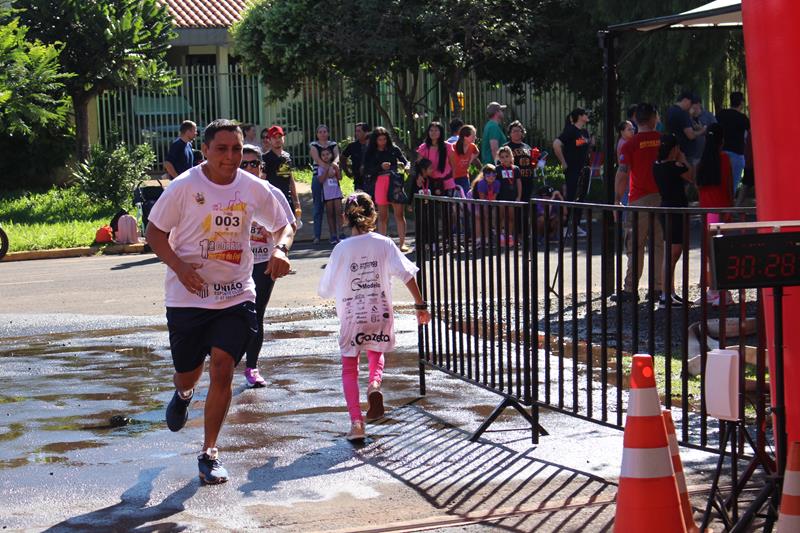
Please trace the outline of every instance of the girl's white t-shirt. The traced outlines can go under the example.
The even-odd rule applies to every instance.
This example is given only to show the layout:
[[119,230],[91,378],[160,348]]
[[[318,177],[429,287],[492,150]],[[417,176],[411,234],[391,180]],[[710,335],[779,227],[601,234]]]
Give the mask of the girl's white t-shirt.
[[187,290],[172,269],[167,269],[165,281],[165,303],[167,307],[191,307],[211,309],[221,309],[255,299],[255,287],[252,279],[253,257],[250,247],[250,234],[252,222],[256,220],[270,232],[277,231],[289,223],[286,214],[277,197],[267,188],[267,183],[238,168],[233,183],[226,185],[215,184],[206,177],[202,169],[204,165],[198,165],[175,179],[159,198],[149,215],[149,222],[164,232],[169,232],[169,244],[181,260],[196,267],[196,271],[206,282],[202,290],[195,293]]
[[318,288],[319,295],[325,298],[335,297],[340,327],[339,345],[342,356],[356,356],[363,350],[371,350],[384,353],[392,350],[395,344],[391,290],[391,276],[398,277],[405,283],[412,279],[418,271],[417,267],[403,255],[391,239],[373,232],[351,237],[341,242],[334,248]]
[[[270,260],[274,247],[274,240],[272,234],[257,222],[253,222],[251,226],[250,241],[250,245],[254,258],[254,264],[258,264],[266,262]],[[297,221],[284,194],[276,187],[265,181],[267,187],[277,200],[283,209],[287,217],[289,224],[293,224]]]

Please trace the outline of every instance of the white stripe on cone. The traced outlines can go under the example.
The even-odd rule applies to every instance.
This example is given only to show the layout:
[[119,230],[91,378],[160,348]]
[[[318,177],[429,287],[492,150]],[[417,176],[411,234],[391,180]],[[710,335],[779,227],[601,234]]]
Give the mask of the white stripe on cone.
[[620,477],[631,478],[656,478],[669,477],[673,476],[673,472],[672,461],[667,447],[661,448],[624,448],[622,462]]
[[629,394],[627,412],[627,416],[641,417],[654,416],[661,417],[661,408],[655,388],[647,388],[643,389],[630,389]]
[[782,493],[788,495],[796,496],[800,496],[800,473],[787,470],[786,475],[783,482],[783,486]]
[[792,515],[780,514],[777,526],[777,533],[797,533],[800,529],[800,516]]

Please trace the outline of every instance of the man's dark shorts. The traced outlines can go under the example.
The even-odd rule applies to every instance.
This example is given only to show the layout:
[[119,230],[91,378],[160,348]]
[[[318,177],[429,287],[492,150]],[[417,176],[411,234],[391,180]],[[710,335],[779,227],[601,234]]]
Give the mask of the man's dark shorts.
[[245,302],[223,309],[167,307],[166,315],[168,323],[170,346],[175,370],[180,373],[192,371],[204,363],[206,356],[210,354],[212,346],[222,350],[232,356],[236,365],[240,361],[252,337],[257,332],[257,324],[255,306],[254,302]]

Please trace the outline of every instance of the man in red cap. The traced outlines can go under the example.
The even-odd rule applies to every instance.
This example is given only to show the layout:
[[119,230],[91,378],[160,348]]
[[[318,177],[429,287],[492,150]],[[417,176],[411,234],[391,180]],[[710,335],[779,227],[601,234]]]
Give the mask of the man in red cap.
[[264,171],[268,182],[280,190],[285,196],[295,214],[296,219],[300,219],[302,213],[294,179],[292,173],[293,165],[290,154],[284,150],[285,136],[283,129],[277,125],[273,125],[267,129],[262,130],[261,137],[264,150],[263,160],[264,164]]

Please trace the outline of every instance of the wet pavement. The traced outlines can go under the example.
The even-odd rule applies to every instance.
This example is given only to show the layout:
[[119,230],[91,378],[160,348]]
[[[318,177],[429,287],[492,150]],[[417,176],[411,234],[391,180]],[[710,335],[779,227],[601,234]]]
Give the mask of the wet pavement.
[[[76,315],[0,315],[0,529],[9,530],[217,531],[267,529],[273,531],[454,531],[491,530],[518,531],[610,531],[622,448],[622,432],[543,410],[540,422],[551,434],[532,447],[530,429],[511,408],[475,444],[468,439],[501,398],[435,371],[427,371],[428,396],[418,395],[417,329],[408,309],[399,309],[397,352],[388,355],[384,383],[387,417],[367,427],[368,439],[356,446],[343,439],[349,424],[341,389],[336,333],[338,326],[330,307],[268,312],[265,343],[259,365],[270,386],[261,390],[246,389],[241,372],[234,378],[233,401],[220,441],[221,454],[232,479],[222,486],[200,486],[195,459],[202,441],[202,410],[208,383],[205,375],[192,403],[188,425],[178,433],[170,433],[163,422],[164,408],[172,393],[172,370],[165,324],[160,316],[135,318]],[[706,483],[715,458],[702,452],[682,450],[690,485]]]

